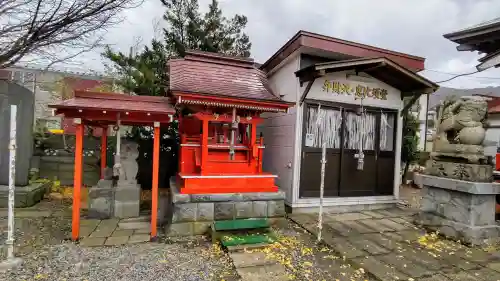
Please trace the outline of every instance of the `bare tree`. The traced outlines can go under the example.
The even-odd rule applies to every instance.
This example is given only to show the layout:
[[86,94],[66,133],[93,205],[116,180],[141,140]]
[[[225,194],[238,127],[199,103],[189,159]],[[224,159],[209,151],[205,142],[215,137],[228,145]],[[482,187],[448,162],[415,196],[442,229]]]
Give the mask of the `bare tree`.
[[58,62],[69,59],[98,47],[102,44],[106,29],[121,21],[122,12],[126,9],[137,7],[144,0],[0,0],[0,68],[10,67],[25,58],[37,59],[42,58],[51,65]]

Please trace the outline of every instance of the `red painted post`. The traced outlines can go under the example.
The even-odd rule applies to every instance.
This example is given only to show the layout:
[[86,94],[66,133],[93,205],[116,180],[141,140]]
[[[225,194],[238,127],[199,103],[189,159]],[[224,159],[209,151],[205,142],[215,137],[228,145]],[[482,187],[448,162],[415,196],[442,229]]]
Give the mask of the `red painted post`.
[[106,126],[102,127],[101,142],[101,179],[104,179],[106,166],[107,166],[107,138],[108,128],[109,127]]
[[160,143],[160,123],[155,121],[154,126],[154,135],[153,158],[153,165],[152,188],[152,201],[151,224],[151,240],[155,239],[157,236],[157,222],[158,200],[158,195],[159,173],[159,165]]
[[79,237],[80,217],[80,213],[81,191],[82,181],[83,149],[83,139],[84,129],[83,120],[80,118],[75,118],[74,121],[76,125],[76,136],[75,155],[74,178],[73,198],[72,221],[72,240],[77,241]]
[[203,124],[202,128],[201,153],[202,151],[201,158],[201,174],[204,174],[204,169],[206,169],[206,165],[208,157],[208,119],[203,118],[205,119],[202,119]]

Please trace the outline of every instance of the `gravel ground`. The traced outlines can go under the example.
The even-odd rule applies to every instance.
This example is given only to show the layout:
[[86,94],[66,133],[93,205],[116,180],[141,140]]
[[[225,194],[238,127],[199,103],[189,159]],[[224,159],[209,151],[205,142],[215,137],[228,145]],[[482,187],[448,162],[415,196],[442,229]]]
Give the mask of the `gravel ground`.
[[[38,211],[45,212],[49,211],[52,215],[48,217],[28,217],[15,219],[15,246],[16,255],[21,256],[31,253],[41,246],[48,245],[60,244],[66,239],[70,237],[71,229],[71,203],[68,201],[53,201],[45,200],[32,207],[23,209],[19,209],[19,212],[30,211]],[[0,260],[5,258],[4,244],[7,237],[7,218],[4,212],[0,218]]]
[[[0,280],[86,280],[90,281],[137,280],[174,280],[178,281],[191,280],[202,280],[235,281],[240,279],[228,255],[218,246],[213,244],[205,237],[165,239],[158,243],[147,243],[117,247],[101,247],[87,248],[68,241],[71,231],[71,202],[45,200],[36,206],[25,210],[51,211],[50,217],[30,217],[16,219],[16,255],[25,261],[18,270],[0,274]],[[265,250],[267,257],[275,260],[285,266],[288,276],[292,280],[371,280],[361,269],[355,268],[344,261],[342,257],[336,256],[332,250],[323,245],[316,245],[314,237],[293,222],[282,220],[276,230],[280,241]],[[0,247],[5,243],[7,226],[7,217],[0,215]],[[1,261],[6,256],[3,248],[0,254]]]
[[210,244],[202,241],[201,243],[182,243],[178,244],[150,243],[119,247],[84,248],[72,243],[67,243],[47,246],[37,249],[37,251],[23,257],[25,264],[18,270],[9,272],[0,276],[0,280],[95,280],[99,281],[104,280],[108,281],[117,280],[198,280],[234,280],[237,276],[226,254],[215,248],[212,248]]
[[[214,246],[203,237],[188,238],[173,240],[163,240],[158,243],[146,243],[116,247],[103,247],[87,248],[68,241],[71,233],[71,202],[66,201],[46,199],[32,208],[19,209],[18,214],[32,212],[29,217],[18,217],[15,221],[15,246],[16,256],[23,258],[23,265],[17,270],[0,274],[0,280],[86,280],[90,281],[135,280],[224,280],[229,281],[239,279],[228,256],[218,246]],[[6,257],[5,241],[7,237],[7,219],[5,210],[0,210],[0,261]],[[36,215],[51,213],[46,217]]]

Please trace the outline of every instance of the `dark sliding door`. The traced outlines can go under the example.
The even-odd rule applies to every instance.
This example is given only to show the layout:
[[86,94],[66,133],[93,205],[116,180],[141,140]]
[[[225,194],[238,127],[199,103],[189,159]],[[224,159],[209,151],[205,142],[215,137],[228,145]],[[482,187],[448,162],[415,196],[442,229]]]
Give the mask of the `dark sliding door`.
[[[344,197],[390,195],[393,193],[393,184],[395,155],[394,151],[396,126],[396,111],[389,111],[385,109],[368,108],[364,118],[356,114],[356,106],[339,104],[328,106],[322,105],[320,115],[322,121],[319,129],[316,123],[318,110],[317,105],[307,104],[304,117],[301,175],[299,197],[319,197],[321,158],[321,144],[326,141],[327,152],[326,156],[325,191],[325,197]],[[362,171],[357,169],[358,161],[356,157],[359,151],[360,144],[362,144],[364,156],[364,166]]]

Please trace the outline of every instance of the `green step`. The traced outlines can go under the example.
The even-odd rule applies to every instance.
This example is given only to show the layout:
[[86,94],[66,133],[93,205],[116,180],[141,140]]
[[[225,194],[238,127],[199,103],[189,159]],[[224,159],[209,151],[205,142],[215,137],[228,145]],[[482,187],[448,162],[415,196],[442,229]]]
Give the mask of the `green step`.
[[250,234],[248,235],[225,235],[219,238],[222,244],[222,245],[226,247],[242,245],[257,244],[263,244],[263,243],[267,244],[274,243],[276,240],[275,236],[271,234]]
[[256,219],[241,219],[233,220],[215,221],[213,225],[215,231],[231,230],[254,229],[264,228],[268,228],[270,225],[268,220],[264,218],[265,219],[260,219],[254,218]]

